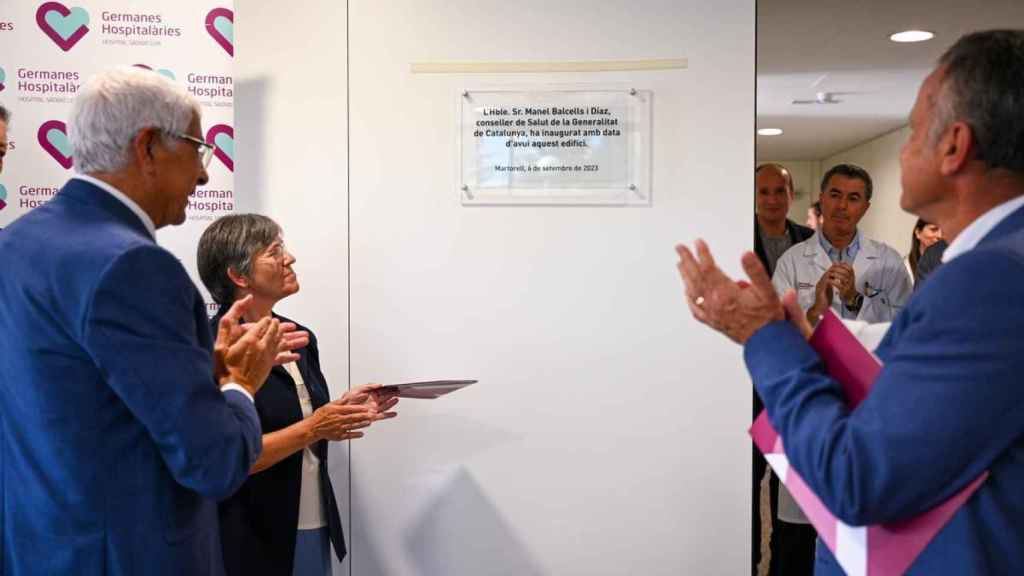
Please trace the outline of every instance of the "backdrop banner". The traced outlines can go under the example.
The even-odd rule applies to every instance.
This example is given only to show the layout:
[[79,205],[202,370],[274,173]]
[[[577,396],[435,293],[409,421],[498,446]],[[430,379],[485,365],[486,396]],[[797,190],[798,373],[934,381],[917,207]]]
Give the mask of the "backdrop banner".
[[233,45],[234,41],[233,5],[230,0],[150,0],[143,3],[124,0],[85,0],[73,2],[9,2],[0,18],[0,102],[13,113],[8,132],[9,150],[0,179],[0,229],[27,212],[49,201],[75,172],[66,125],[72,101],[89,77],[100,71],[125,64],[148,68],[181,84],[201,102],[206,141],[217,145],[216,157],[209,166],[209,184],[198,189],[188,204],[186,224],[158,231],[158,242],[180,258],[202,291],[195,265],[197,241],[203,230],[215,218],[234,211],[233,161],[234,143]]

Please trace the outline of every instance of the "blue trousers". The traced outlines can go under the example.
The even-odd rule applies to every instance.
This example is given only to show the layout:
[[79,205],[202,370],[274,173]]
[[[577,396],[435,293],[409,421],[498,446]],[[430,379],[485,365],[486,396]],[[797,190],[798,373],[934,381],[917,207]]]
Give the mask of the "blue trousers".
[[328,529],[324,527],[316,529],[297,531],[295,553],[293,568],[293,576],[331,576],[331,563],[330,556],[331,546]]

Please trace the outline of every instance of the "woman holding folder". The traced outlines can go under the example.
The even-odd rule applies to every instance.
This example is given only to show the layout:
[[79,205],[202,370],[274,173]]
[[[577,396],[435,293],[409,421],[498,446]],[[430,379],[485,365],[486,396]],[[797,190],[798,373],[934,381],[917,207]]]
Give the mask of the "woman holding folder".
[[[302,326],[298,329],[309,331],[309,346],[299,350],[300,360],[274,368],[254,399],[263,430],[263,450],[241,490],[219,505],[221,540],[226,575],[327,575],[331,573],[330,547],[341,562],[346,552],[338,509],[327,468],[327,442],[361,438],[361,430],[377,420],[393,417],[397,398],[377,385],[359,386],[332,402],[320,366],[317,341],[312,331]],[[198,266],[201,279],[221,309],[211,321],[213,327],[234,301],[252,295],[253,301],[244,320],[251,323],[272,314],[276,303],[300,290],[292,265],[296,260],[285,247],[280,227],[270,218],[252,213],[221,217],[204,231],[198,247]]]

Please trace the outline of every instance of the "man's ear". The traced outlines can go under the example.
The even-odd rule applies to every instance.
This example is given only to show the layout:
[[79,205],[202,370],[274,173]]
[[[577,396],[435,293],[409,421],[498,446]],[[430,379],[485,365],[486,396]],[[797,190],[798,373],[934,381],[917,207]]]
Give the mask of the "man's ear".
[[937,145],[937,152],[939,159],[939,165],[940,173],[946,176],[955,174],[964,168],[973,155],[974,141],[972,128],[966,122],[958,121],[952,123],[941,136]]
[[227,274],[230,280],[239,288],[248,288],[249,284],[249,280],[243,275],[239,273],[230,267],[228,267]]
[[135,162],[144,172],[148,172],[153,166],[155,161],[154,150],[158,142],[160,135],[159,129],[152,127],[142,129],[138,132],[132,141],[131,146],[132,155]]

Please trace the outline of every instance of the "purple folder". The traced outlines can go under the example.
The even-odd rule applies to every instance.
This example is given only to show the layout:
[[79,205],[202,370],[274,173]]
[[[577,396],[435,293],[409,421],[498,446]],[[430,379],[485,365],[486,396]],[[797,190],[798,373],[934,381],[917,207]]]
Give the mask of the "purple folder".
[[[919,516],[895,523],[857,527],[846,525],[834,517],[788,463],[781,438],[771,425],[766,412],[762,410],[749,431],[754,441],[847,574],[853,576],[885,576],[905,573],[914,560],[938,532],[977,489],[987,476],[986,472],[948,500]],[[856,407],[868,394],[881,369],[881,362],[860,343],[832,311],[827,311],[818,324],[809,342],[824,362],[827,372],[842,385],[851,409]]]

